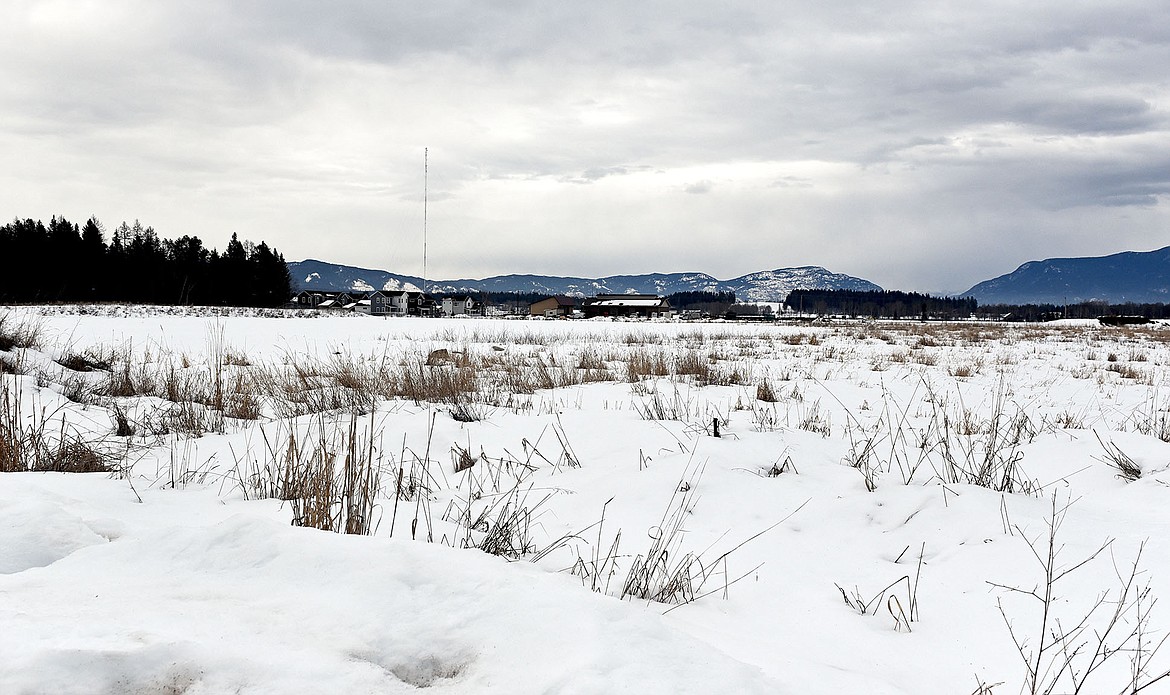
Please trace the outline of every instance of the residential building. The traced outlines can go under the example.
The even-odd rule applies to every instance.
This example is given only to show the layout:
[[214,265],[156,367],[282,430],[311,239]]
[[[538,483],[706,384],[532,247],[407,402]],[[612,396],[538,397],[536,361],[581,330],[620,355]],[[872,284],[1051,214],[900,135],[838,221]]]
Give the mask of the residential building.
[[469,315],[479,313],[479,305],[472,296],[463,295],[459,296],[444,297],[442,300],[441,311],[443,316]]
[[529,310],[530,316],[543,316],[548,318],[569,316],[577,306],[577,302],[575,298],[564,296],[552,296],[530,304]]

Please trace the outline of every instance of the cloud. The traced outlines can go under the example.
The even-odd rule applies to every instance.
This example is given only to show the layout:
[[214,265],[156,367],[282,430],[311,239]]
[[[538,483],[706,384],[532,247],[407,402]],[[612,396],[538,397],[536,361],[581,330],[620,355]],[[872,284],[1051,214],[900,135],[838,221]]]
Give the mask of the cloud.
[[1004,114],[1005,120],[1025,125],[1044,133],[1100,135],[1110,133],[1121,134],[1147,131],[1165,126],[1165,116],[1159,114],[1148,101],[1133,97],[1115,97],[1103,96],[1081,97],[1070,95],[1054,96],[1042,101],[1027,99],[1019,103],[1009,105]]
[[559,178],[561,182],[586,184],[594,182],[609,176],[620,176],[630,172],[629,168],[622,166],[614,166],[606,167],[596,166],[588,169],[577,176],[567,176]]
[[904,289],[961,289],[1035,258],[1159,246],[1167,226],[1167,90],[1163,66],[1170,64],[1170,20],[1153,1],[1076,6],[1045,0],[1024,7],[827,3],[804,6],[750,3],[480,2],[454,0],[409,4],[355,0],[327,5],[306,0],[230,2],[19,0],[0,9],[0,142],[9,164],[0,175],[9,215],[142,220],[166,235],[201,233],[211,246],[234,231],[275,245],[291,259],[310,256],[410,272],[421,252],[422,150],[429,147],[428,200],[437,245],[430,272],[453,276],[523,272],[593,275],[685,269],[726,277],[785,265],[817,264]]

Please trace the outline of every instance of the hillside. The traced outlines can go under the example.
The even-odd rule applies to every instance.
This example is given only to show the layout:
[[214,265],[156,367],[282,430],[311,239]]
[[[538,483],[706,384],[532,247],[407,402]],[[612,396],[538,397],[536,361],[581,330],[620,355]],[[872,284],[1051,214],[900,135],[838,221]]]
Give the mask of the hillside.
[[1097,300],[1115,303],[1153,303],[1170,301],[1170,246],[1149,252],[1125,252],[1099,257],[1054,258],[1024,263],[1013,272],[977,284],[962,294],[975,297],[981,304],[1009,303],[1014,304],[1041,303],[1063,304]]
[[[829,271],[817,266],[800,267],[762,271],[723,281],[704,273],[655,273],[636,275],[618,275],[599,278],[564,277],[527,274],[511,274],[480,279],[430,280],[426,282],[426,291],[444,293],[485,291],[490,292],[533,292],[574,296],[590,296],[601,293],[668,294],[685,291],[734,291],[741,301],[780,302],[794,289],[826,289],[881,290],[879,286],[866,280]],[[347,290],[399,289],[408,285],[423,286],[422,278],[388,272],[311,260],[288,263],[295,289]]]

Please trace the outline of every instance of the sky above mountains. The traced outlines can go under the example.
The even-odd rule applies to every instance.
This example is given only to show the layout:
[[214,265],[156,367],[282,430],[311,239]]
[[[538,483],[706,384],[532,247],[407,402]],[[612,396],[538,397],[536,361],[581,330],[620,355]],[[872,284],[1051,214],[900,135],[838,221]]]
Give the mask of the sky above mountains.
[[930,291],[961,290],[1032,259],[1154,249],[1170,243],[1170,15],[1155,2],[914,3],[582,2],[306,2],[41,1],[13,0],[0,7],[0,213],[33,218],[97,216],[110,232],[120,221],[139,219],[168,238],[191,233],[222,249],[231,233],[275,245],[290,260],[315,258],[415,275],[422,273],[424,148],[428,148],[428,276],[473,277],[522,272],[584,276],[699,270],[724,279],[767,268],[819,265],[894,288]]

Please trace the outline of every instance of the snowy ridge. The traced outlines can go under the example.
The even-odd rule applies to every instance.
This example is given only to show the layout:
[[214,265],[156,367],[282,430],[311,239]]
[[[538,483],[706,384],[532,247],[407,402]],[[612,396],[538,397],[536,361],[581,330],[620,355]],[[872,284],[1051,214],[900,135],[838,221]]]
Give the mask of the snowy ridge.
[[872,282],[843,274],[834,273],[818,266],[806,266],[802,267],[757,272],[723,283],[723,288],[733,290],[741,301],[770,302],[783,301],[789,293],[796,289],[819,290],[839,290],[880,291],[882,288]]
[[[488,292],[516,292],[574,296],[591,296],[604,293],[667,294],[686,291],[734,291],[740,300],[756,302],[781,302],[794,289],[882,290],[879,286],[866,280],[830,271],[818,266],[801,267],[761,271],[724,281],[704,273],[658,273],[590,278],[513,274],[480,279],[430,280],[425,283],[427,291],[435,293]],[[351,290],[367,291],[377,286],[389,290],[423,286],[422,278],[311,260],[289,263],[291,276],[305,278],[294,289]]]

